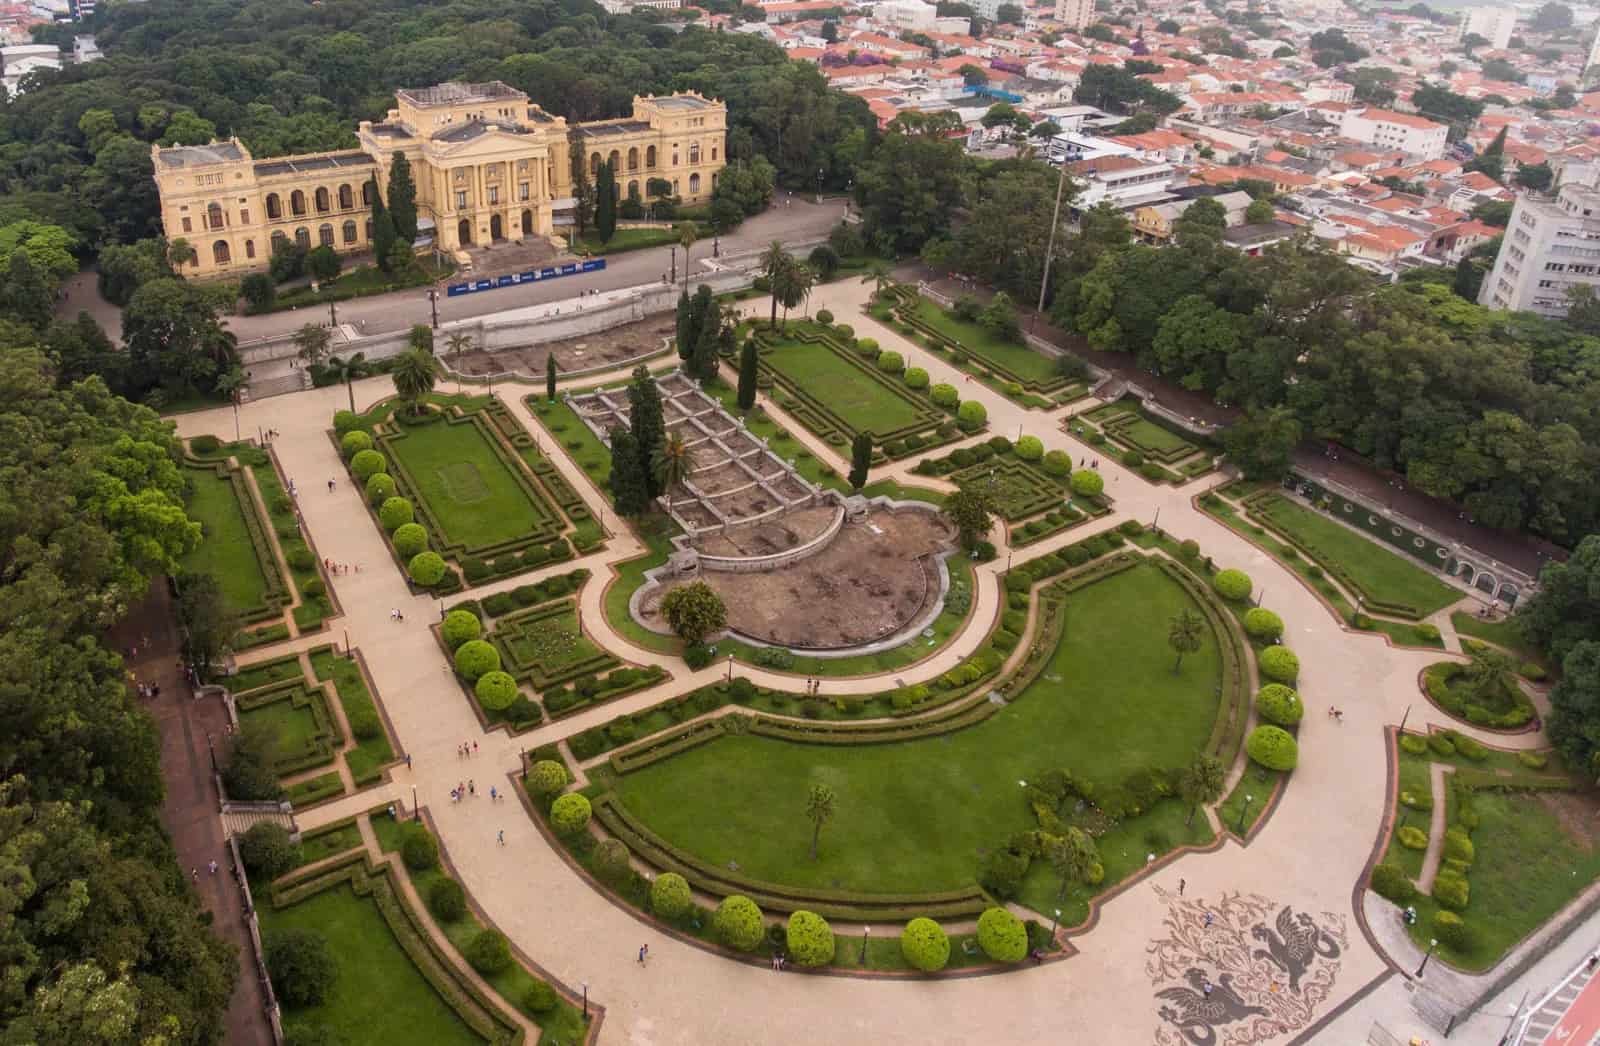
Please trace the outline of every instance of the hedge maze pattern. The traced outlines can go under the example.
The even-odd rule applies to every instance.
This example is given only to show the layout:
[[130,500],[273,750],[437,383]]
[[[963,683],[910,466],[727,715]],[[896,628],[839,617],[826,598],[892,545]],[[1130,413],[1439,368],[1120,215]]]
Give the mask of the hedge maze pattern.
[[242,469],[229,461],[203,461],[192,457],[184,459],[184,467],[203,473],[209,478],[227,482],[239,506],[256,560],[265,583],[265,599],[259,606],[233,608],[240,614],[240,624],[247,626],[279,617],[293,601],[293,596],[278,564],[272,539],[257,507]]
[[[1067,419],[1068,430],[1097,444],[1106,443],[1123,452],[1123,463],[1134,467],[1146,480],[1180,485],[1186,481],[1214,471],[1216,464],[1212,451],[1145,415],[1132,402],[1118,401]],[[1135,465],[1127,459],[1130,452],[1139,456]]]
[[[608,669],[621,663],[618,658],[601,650],[584,637],[574,599],[564,599],[508,615],[498,620],[489,638],[500,651],[505,670],[518,680],[541,690],[584,675]],[[533,650],[552,642],[570,642],[575,649],[571,655],[540,656]],[[570,632],[562,626],[565,618],[570,618],[573,626]]]
[[282,741],[272,768],[280,777],[332,763],[343,745],[342,732],[334,721],[322,690],[301,680],[292,680],[255,689],[235,699],[242,723],[248,726],[250,713],[265,711],[275,704],[284,703],[294,712],[309,716],[313,724],[312,730],[304,745],[297,750],[282,748]]
[[[897,322],[912,328],[926,339],[941,346],[946,350],[964,353],[982,362],[983,366],[1004,382],[1020,385],[1024,391],[1046,396],[1066,390],[1071,385],[1083,385],[1080,379],[1068,376],[1057,376],[1043,381],[1024,377],[1000,361],[986,354],[983,349],[957,342],[922,319],[915,312],[922,299],[914,288],[901,285],[888,290],[884,294],[890,300]],[[1081,393],[1059,402],[1068,402],[1081,397]]]

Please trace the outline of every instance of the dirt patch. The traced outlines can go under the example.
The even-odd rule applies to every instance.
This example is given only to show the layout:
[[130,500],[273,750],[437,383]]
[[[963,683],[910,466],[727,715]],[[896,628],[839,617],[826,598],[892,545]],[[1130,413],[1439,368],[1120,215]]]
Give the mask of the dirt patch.
[[1559,821],[1570,838],[1585,849],[1592,850],[1600,843],[1600,802],[1589,796],[1571,792],[1539,791],[1537,795],[1538,799]]
[[[872,512],[863,523],[846,524],[825,550],[791,566],[768,572],[743,574],[703,571],[700,578],[718,592],[727,607],[729,626],[744,635],[794,649],[818,649],[854,646],[886,637],[915,619],[938,596],[938,574],[934,554],[952,547],[954,531],[935,513],[909,509],[893,512],[881,509]],[[725,534],[712,539],[707,550],[729,555],[737,541],[749,555],[767,554],[761,546],[806,537],[794,512],[772,524],[731,539]],[[659,626],[657,608],[664,589],[649,595],[640,610],[647,623]]]
[[612,365],[662,349],[676,330],[673,314],[668,313],[641,321],[616,327],[603,331],[527,347],[502,349],[491,352],[480,351],[462,355],[458,365],[452,358],[451,363],[464,374],[477,375],[492,373],[516,372],[538,382],[545,379],[548,357],[555,356],[558,372],[568,372]]

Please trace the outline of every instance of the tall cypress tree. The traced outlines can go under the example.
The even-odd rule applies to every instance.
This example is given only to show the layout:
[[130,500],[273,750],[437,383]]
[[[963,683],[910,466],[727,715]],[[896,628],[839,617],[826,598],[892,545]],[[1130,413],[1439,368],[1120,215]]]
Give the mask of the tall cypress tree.
[[680,360],[687,361],[691,355],[695,344],[695,333],[692,318],[693,305],[686,290],[681,292],[676,309],[676,346]]
[[615,233],[617,218],[617,198],[615,172],[609,161],[600,166],[596,187],[595,222],[596,228],[602,243],[608,243]]
[[590,226],[593,215],[594,201],[594,189],[590,181],[581,140],[573,140],[569,148],[569,158],[575,206],[574,219],[578,237],[582,237]]
[[401,241],[409,246],[415,242],[418,234],[418,214],[416,202],[416,187],[408,161],[402,152],[396,152],[389,174],[387,204],[395,231]]
[[548,401],[554,402],[557,397],[557,366],[553,353],[547,357],[546,380]]
[[758,349],[754,338],[747,338],[741,351],[737,397],[738,406],[744,410],[749,410],[756,404],[758,369]]
[[852,466],[847,479],[852,489],[858,490],[865,486],[868,478],[873,448],[872,436],[867,433],[860,433],[854,439],[852,446]]
[[385,271],[390,271],[394,245],[399,242],[393,220],[382,198],[376,174],[370,177],[373,218],[372,248],[378,265]]
[[610,432],[612,464],[609,482],[616,511],[623,516],[639,516],[648,509],[650,494],[647,483],[647,474],[642,467],[635,438],[627,428],[618,425]]
[[691,374],[702,381],[708,381],[716,376],[719,364],[719,353],[722,343],[722,325],[719,307],[713,300],[701,326],[689,367]]
[[629,387],[630,427],[637,449],[638,466],[644,477],[650,498],[663,493],[654,478],[653,461],[656,450],[665,443],[665,422],[659,390],[653,377],[642,363],[632,373],[632,382]]

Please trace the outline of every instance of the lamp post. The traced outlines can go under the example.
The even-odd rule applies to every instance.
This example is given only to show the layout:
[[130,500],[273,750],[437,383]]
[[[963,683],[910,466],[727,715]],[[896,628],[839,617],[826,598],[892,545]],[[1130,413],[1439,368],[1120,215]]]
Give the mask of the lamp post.
[[870,926],[863,926],[863,933],[860,962],[863,967],[866,965],[866,960],[868,943],[870,936]]
[[583,1001],[583,1015],[586,1022],[589,1018],[589,1013],[587,993],[588,986],[586,981],[582,983]]
[[731,683],[732,674],[734,663],[734,655],[730,653],[727,659],[727,665],[726,682]]
[[1043,312],[1046,300],[1050,270],[1057,230],[1059,225],[1059,216],[1066,177],[1066,167],[1063,162],[1060,170],[1049,239],[1044,264],[1038,303],[1031,327],[1036,330],[1039,315]]
[[1062,911],[1058,908],[1053,910],[1053,916],[1052,925],[1050,933],[1052,939],[1054,938]]
[[1243,825],[1245,820],[1246,814],[1253,799],[1253,795],[1247,794],[1241,808],[1240,813],[1236,827],[1236,834],[1243,834]]
[[1408,704],[1398,729],[1398,736],[1404,737],[1406,723],[1408,719],[1411,706],[1412,705]]
[[413,821],[420,821],[420,811],[417,798],[417,788],[415,784],[413,786]]
[[330,311],[330,327],[337,330],[338,324],[336,306],[336,302],[331,299],[328,303]]
[[1417,971],[1416,975],[1419,979],[1423,977],[1424,973],[1432,954],[1438,943],[1437,939],[1430,939],[1429,947]]
[[430,288],[428,292],[428,296],[432,316],[431,323],[432,327],[437,330],[439,326],[439,322],[437,306],[437,288]]

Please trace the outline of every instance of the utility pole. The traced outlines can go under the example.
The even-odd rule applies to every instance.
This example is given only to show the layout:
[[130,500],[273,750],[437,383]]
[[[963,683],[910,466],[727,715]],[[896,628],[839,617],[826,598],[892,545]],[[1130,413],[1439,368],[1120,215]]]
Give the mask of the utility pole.
[[437,307],[437,288],[429,288],[428,295],[432,316],[432,328],[437,330],[439,326],[438,312]]
[[1053,257],[1053,250],[1059,223],[1059,216],[1066,177],[1065,162],[1060,167],[1057,191],[1044,266],[1038,303],[1032,328],[1036,329],[1039,314],[1043,312],[1046,300],[1050,270]]

